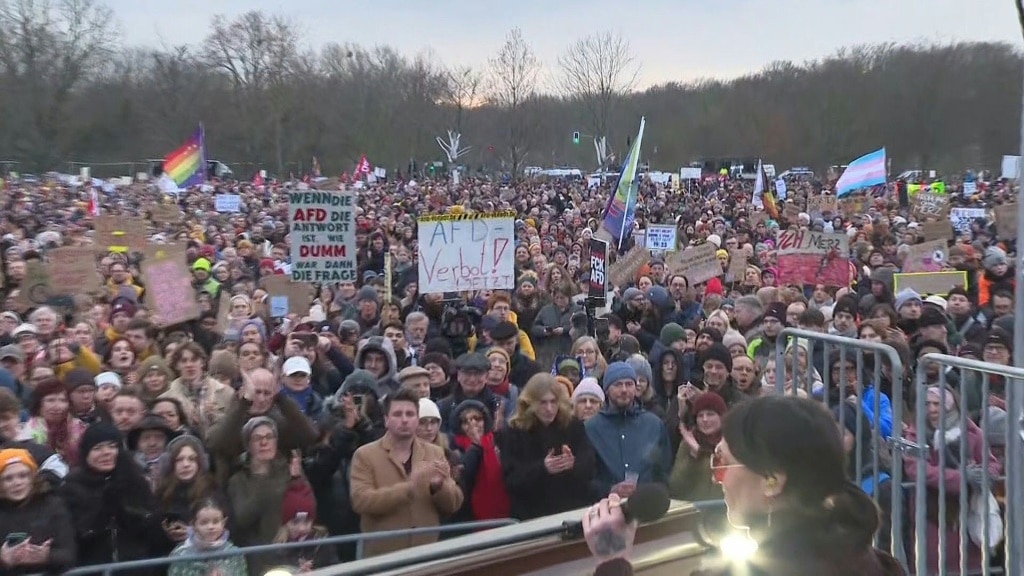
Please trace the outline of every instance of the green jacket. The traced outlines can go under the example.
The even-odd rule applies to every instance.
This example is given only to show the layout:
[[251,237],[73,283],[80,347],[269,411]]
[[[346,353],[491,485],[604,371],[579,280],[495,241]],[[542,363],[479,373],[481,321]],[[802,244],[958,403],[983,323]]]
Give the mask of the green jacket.
[[168,576],[207,576],[212,570],[218,569],[220,576],[248,576],[248,570],[245,558],[242,554],[221,559],[205,560],[189,559],[190,556],[195,556],[206,553],[235,550],[239,549],[234,545],[229,540],[218,546],[207,548],[199,548],[195,546],[191,537],[171,551],[170,558],[182,558],[182,561],[173,562],[168,571]]

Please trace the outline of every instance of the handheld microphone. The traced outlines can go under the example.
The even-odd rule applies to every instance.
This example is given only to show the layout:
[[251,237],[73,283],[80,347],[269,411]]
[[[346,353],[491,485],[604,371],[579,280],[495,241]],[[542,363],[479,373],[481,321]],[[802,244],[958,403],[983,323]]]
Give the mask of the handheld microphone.
[[[619,507],[623,513],[627,524],[635,520],[641,524],[657,520],[665,515],[670,505],[671,501],[666,487],[659,483],[639,484],[633,495],[620,503]],[[582,537],[583,533],[582,521],[563,521],[562,540],[576,539]]]

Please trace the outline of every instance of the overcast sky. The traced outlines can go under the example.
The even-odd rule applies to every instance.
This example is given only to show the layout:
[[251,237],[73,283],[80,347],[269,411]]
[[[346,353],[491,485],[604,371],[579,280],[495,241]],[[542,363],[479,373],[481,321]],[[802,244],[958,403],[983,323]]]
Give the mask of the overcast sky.
[[487,57],[497,50],[510,27],[519,26],[549,70],[555,69],[558,54],[576,38],[601,30],[613,30],[627,36],[638,59],[642,62],[641,87],[673,80],[685,81],[701,77],[729,78],[755,71],[776,60],[806,61],[825,56],[841,47],[867,43],[976,40],[1004,41],[1023,45],[1015,9],[1011,0],[645,0],[630,2],[603,0],[176,0],[156,4],[134,0],[104,0],[114,11],[126,44],[164,46],[199,43],[206,34],[211,16],[219,13],[230,17],[252,9],[287,15],[298,25],[308,46],[315,48],[327,42],[353,42],[364,46],[389,45],[410,57],[430,48],[444,64],[486,65]]

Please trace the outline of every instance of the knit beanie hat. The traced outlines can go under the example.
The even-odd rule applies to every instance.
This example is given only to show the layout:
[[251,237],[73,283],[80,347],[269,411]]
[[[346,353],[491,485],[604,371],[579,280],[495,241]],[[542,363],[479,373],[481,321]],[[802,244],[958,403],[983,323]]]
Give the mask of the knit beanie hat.
[[708,410],[712,411],[721,416],[727,412],[728,408],[723,398],[717,393],[713,391],[706,391],[698,395],[691,403],[692,408],[691,413],[697,415],[702,411]]
[[82,386],[95,386],[93,374],[88,369],[82,368],[74,368],[65,374],[64,381],[65,387],[69,393]]
[[633,354],[626,359],[626,363],[635,371],[638,379],[644,377],[649,386],[651,384],[653,379],[652,370],[650,364],[646,358],[639,354]]
[[450,376],[451,373],[450,358],[442,353],[433,352],[424,354],[420,360],[419,365],[426,367],[428,364],[435,364],[444,372],[446,377]]
[[606,390],[611,385],[621,380],[631,380],[636,383],[637,377],[636,372],[630,365],[625,362],[615,362],[608,365],[603,378],[603,385]]
[[746,338],[737,330],[730,328],[726,332],[722,340],[723,345],[728,349],[730,349],[734,346],[741,345],[745,350],[747,346]]
[[505,379],[509,376],[511,368],[511,361],[509,355],[504,349],[497,346],[491,346],[486,352],[486,356],[489,362],[492,355],[497,355],[504,358],[506,366],[504,375]]
[[837,300],[833,308],[833,317],[839,313],[844,312],[850,314],[854,319],[858,319],[858,302],[856,297],[851,295],[844,295]]
[[987,270],[991,270],[996,266],[1002,264],[1007,264],[1007,256],[1005,251],[998,247],[993,246],[986,249],[982,262],[983,267]]
[[773,318],[779,321],[780,323],[785,324],[786,320],[786,305],[780,302],[773,302],[766,308],[764,315],[765,318]]
[[574,404],[580,397],[587,395],[593,396],[599,399],[603,404],[605,400],[605,395],[603,390],[598,383],[597,379],[590,377],[582,379],[580,383],[573,392],[571,398],[571,399]]
[[251,435],[258,426],[267,426],[271,428],[275,436],[278,434],[277,423],[269,417],[265,416],[256,416],[248,420],[242,428],[242,433],[244,445],[248,447]]
[[0,474],[10,465],[17,464],[23,464],[29,467],[34,474],[38,469],[38,465],[35,460],[27,450],[18,448],[7,448],[0,451]]
[[731,371],[732,367],[732,359],[731,354],[728,349],[724,344],[717,342],[712,344],[703,352],[701,364],[705,363],[710,360],[717,360],[723,363],[727,371]]
[[82,436],[79,447],[80,459],[81,462],[86,462],[89,452],[98,445],[107,442],[113,442],[121,449],[123,442],[123,438],[119,430],[111,423],[104,420],[99,420],[88,427]]
[[724,296],[724,291],[721,280],[717,277],[713,277],[707,281],[705,289],[705,294],[708,295],[716,294],[720,296]]
[[664,325],[660,333],[660,341],[663,346],[669,347],[674,343],[685,339],[686,337],[684,328],[680,325],[674,322],[671,322]]
[[922,302],[921,295],[911,288],[905,288],[896,293],[895,304],[895,308],[897,312],[907,303],[916,300],[920,305]]
[[311,487],[309,483],[305,481],[291,481],[282,499],[281,512],[281,521],[283,525],[296,518],[297,515],[304,513],[310,522],[315,522],[316,518],[316,501]]

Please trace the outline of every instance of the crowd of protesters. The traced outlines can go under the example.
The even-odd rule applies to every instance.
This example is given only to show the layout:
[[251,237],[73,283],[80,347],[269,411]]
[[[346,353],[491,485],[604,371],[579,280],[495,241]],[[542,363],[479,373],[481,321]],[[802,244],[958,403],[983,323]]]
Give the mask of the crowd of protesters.
[[[557,180],[499,184],[470,179],[458,184],[381,182],[357,190],[358,281],[312,287],[309,314],[273,318],[262,278],[291,272],[285,187],[228,183],[171,197],[141,186],[99,193],[100,214],[146,215],[153,202],[177,205],[180,218],[150,225],[148,243],[185,246],[201,316],[193,322],[165,326],[153,313],[137,253],[95,252],[103,289],[50,303],[34,304],[21,289],[29,263],[56,247],[93,245],[88,191],[53,183],[7,184],[3,191],[2,241],[5,300],[0,318],[0,524],[0,563],[6,573],[58,573],[72,566],[173,556],[172,574],[260,574],[276,564],[307,570],[354,558],[354,545],[320,545],[223,560],[189,561],[200,552],[366,532],[505,518],[526,520],[590,505],[610,493],[627,498],[639,483],[662,482],[676,499],[722,499],[712,472],[724,415],[747,399],[773,393],[777,372],[783,371],[787,393],[819,398],[833,410],[849,456],[848,479],[877,496],[887,519],[890,472],[856,469],[857,449],[871,463],[871,432],[915,438],[928,445],[927,478],[918,478],[914,456],[904,457],[904,476],[932,487],[943,481],[953,502],[964,474],[970,486],[980,486],[982,466],[999,479],[1006,422],[1002,379],[991,377],[987,399],[976,374],[928,371],[926,430],[914,428],[914,360],[933,351],[1010,365],[1013,352],[1014,260],[987,219],[949,233],[948,267],[966,272],[968,283],[940,297],[893,289],[893,279],[920,227],[889,189],[867,195],[864,214],[809,216],[805,199],[823,192],[819,182],[790,183],[797,218],[765,217],[751,203],[751,182],[716,177],[679,190],[643,181],[635,226],[675,223],[680,247],[714,243],[723,274],[694,286],[656,255],[623,285],[608,287],[607,332],[596,338],[586,327],[591,238],[610,190]],[[454,211],[516,211],[515,288],[459,294],[423,294],[418,291],[416,216]],[[845,286],[789,285],[777,275],[776,232],[791,227],[848,234],[852,280]],[[888,344],[898,352],[908,373],[896,376],[887,362],[877,371],[812,340],[777,341],[786,326]],[[968,198],[949,188],[954,205],[988,207],[1013,197],[1008,187],[995,182]],[[371,556],[439,539],[435,533],[366,542],[364,553]],[[228,190],[243,195],[239,214],[216,213],[212,195]],[[934,438],[944,433],[952,455],[965,441],[969,460],[940,462]],[[452,314],[466,314],[476,327],[466,339],[448,337]],[[936,566],[937,502],[929,501],[929,568]],[[959,566],[959,527],[948,521],[948,566]],[[730,250],[745,250],[749,262],[742,275],[728,274]],[[895,422],[889,400],[897,382],[909,409]],[[973,539],[967,545],[969,566],[980,565],[980,549]],[[981,419],[986,418],[989,453],[983,453]],[[774,362],[779,344],[785,347],[785,366]],[[231,322],[217,317],[226,299]]]

